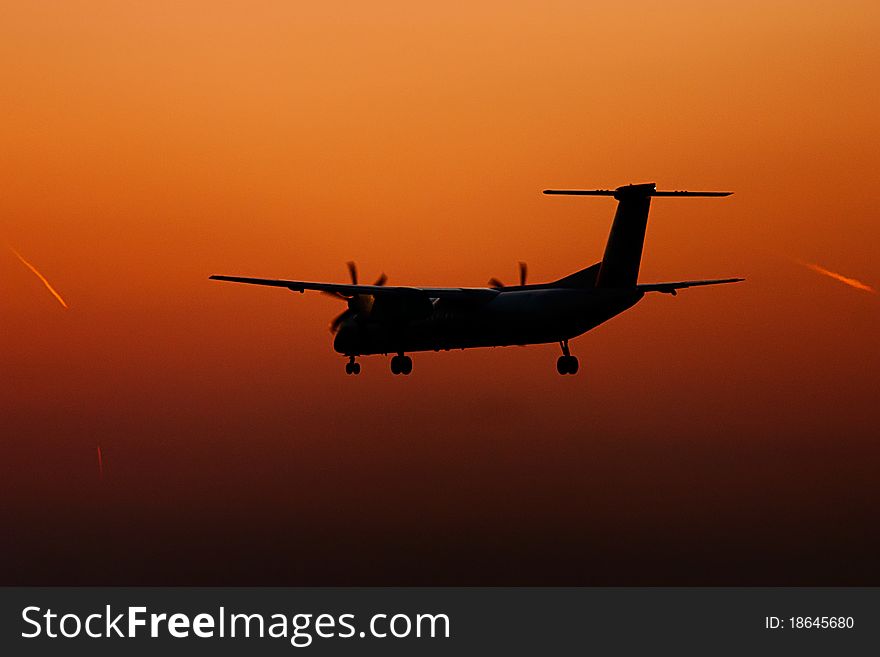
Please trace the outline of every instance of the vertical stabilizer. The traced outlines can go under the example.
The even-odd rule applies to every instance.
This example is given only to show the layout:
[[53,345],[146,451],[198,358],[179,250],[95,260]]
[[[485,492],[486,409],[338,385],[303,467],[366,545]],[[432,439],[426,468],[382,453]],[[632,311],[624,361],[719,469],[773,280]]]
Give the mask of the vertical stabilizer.
[[617,188],[614,193],[614,198],[619,201],[595,285],[600,288],[619,287],[631,287],[637,284],[638,275],[646,232],[651,196],[655,191],[655,183],[630,185]]

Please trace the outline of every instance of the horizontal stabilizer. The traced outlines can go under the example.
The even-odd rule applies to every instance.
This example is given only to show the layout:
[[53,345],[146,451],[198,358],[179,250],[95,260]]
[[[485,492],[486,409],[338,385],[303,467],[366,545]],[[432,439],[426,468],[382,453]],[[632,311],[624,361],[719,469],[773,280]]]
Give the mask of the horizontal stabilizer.
[[625,185],[614,190],[603,189],[589,190],[565,189],[551,189],[543,190],[543,194],[553,195],[596,196],[608,196],[618,198],[629,196],[652,197],[722,197],[730,195],[734,192],[718,191],[659,191],[655,189],[654,184]]
[[744,278],[730,278],[726,279],[718,279],[687,281],[673,282],[650,284],[642,284],[635,286],[639,291],[646,292],[658,292],[676,295],[678,290],[693,287],[741,282],[745,280]]

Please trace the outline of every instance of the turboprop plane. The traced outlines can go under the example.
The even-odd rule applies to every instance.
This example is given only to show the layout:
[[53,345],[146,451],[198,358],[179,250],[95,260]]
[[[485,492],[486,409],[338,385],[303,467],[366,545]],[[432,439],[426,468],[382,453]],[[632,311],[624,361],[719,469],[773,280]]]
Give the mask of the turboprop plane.
[[555,364],[560,375],[574,375],[579,369],[578,359],[570,353],[569,341],[634,306],[649,291],[673,295],[685,288],[740,282],[743,278],[732,278],[639,284],[638,277],[651,199],[657,197],[728,197],[732,192],[659,191],[654,183],[624,185],[613,190],[544,190],[544,194],[613,197],[618,203],[602,261],[552,282],[528,284],[526,264],[520,263],[520,284],[507,286],[493,278],[487,287],[436,287],[388,285],[384,273],[371,285],[359,284],[356,265],[348,263],[351,283],[331,283],[216,275],[209,277],[215,280],[284,288],[301,293],[307,290],[329,294],[347,303],[347,308],[330,322],[334,336],[333,349],[348,358],[344,371],[354,376],[361,372],[360,357],[378,354],[393,354],[389,366],[394,375],[410,375],[414,365],[408,353],[486,347],[559,343],[562,353]]

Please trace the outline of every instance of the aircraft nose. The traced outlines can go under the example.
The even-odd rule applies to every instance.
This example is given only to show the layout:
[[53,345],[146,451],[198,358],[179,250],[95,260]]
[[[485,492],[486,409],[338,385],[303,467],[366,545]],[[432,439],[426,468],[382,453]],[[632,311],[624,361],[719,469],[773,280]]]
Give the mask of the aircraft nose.
[[334,350],[340,353],[346,354],[354,352],[355,335],[356,331],[353,327],[343,324],[336,333],[333,344]]

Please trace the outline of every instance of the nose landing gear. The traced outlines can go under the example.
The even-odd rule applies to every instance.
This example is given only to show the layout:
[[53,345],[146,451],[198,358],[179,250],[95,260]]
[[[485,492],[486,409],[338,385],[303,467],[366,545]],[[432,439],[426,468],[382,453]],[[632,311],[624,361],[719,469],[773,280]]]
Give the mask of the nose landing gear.
[[412,372],[413,366],[412,359],[402,353],[392,357],[390,365],[391,372],[396,375],[401,374],[408,375]]
[[349,361],[345,366],[345,370],[346,374],[353,375],[358,375],[361,370],[360,364],[356,362],[354,356],[350,356]]
[[564,354],[557,359],[557,370],[560,375],[572,374],[572,375],[576,374],[579,368],[579,363],[577,358],[571,355],[568,344],[568,339],[559,342]]

